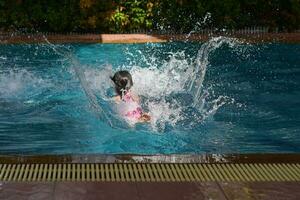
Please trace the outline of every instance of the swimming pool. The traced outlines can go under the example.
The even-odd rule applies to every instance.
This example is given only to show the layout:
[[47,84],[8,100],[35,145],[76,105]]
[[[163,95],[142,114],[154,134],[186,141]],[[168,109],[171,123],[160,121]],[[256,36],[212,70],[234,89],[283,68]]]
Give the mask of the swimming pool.
[[[91,153],[109,154],[113,153],[158,154],[237,153],[300,153],[300,44],[245,44],[232,39],[222,37],[213,39],[205,43],[178,42],[138,44],[33,44],[13,45],[9,44],[0,46],[0,154],[68,154]],[[132,128],[115,114],[114,103],[109,100],[113,95],[113,88],[109,76],[118,69],[127,69],[133,74],[134,90],[141,96],[144,109],[152,115],[151,124],[138,124]]]

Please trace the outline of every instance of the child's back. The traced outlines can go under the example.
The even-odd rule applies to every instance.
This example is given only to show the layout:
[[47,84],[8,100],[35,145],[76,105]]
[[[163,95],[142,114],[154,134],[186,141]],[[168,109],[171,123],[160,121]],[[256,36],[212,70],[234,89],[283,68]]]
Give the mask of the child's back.
[[138,97],[134,95],[130,89],[133,85],[132,77],[128,71],[118,71],[111,78],[115,85],[115,88],[117,95],[115,99],[118,105],[118,109],[122,117],[124,117],[128,122],[132,123],[141,122],[145,122],[150,121],[151,117],[146,113],[144,113],[140,105]]

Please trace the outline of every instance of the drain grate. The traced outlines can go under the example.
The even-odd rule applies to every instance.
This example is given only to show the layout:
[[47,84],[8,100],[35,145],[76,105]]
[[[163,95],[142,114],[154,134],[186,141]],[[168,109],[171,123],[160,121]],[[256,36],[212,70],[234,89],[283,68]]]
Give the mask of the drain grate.
[[140,182],[174,182],[197,181],[300,181],[300,164],[265,164],[261,163],[253,164],[208,164],[186,163],[110,163],[102,164],[96,163],[78,164],[74,163],[72,164],[0,164],[0,181],[17,181],[21,182],[36,181],[95,181]]

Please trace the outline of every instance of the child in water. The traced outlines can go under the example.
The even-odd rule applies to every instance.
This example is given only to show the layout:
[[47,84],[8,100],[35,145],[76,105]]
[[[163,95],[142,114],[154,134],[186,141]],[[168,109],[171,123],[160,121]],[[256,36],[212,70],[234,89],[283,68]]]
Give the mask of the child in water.
[[149,122],[151,119],[150,115],[146,113],[144,113],[140,105],[139,101],[139,97],[133,94],[131,90],[130,90],[133,85],[133,83],[131,75],[128,71],[124,70],[123,71],[119,71],[115,73],[113,77],[110,78],[114,82],[115,86],[115,90],[117,94],[118,95],[114,97],[115,102],[118,104],[120,113],[123,117],[131,123],[144,122]]

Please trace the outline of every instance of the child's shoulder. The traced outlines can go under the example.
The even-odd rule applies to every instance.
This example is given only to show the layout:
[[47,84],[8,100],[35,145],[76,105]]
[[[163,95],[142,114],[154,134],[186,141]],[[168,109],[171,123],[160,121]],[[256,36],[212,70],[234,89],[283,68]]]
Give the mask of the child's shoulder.
[[121,98],[118,94],[116,97],[115,95],[112,99],[117,103],[121,102]]

